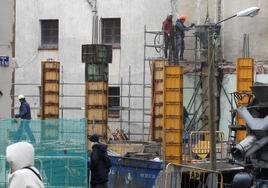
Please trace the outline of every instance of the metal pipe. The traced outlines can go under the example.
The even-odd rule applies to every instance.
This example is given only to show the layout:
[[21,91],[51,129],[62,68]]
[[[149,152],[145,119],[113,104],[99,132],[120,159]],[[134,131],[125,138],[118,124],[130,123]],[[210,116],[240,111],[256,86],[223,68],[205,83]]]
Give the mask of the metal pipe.
[[[123,79],[121,76],[121,80],[120,93],[120,107],[123,106],[122,101],[122,97],[121,97],[123,89],[122,87]],[[122,110],[120,110],[120,132],[122,129]]]
[[130,104],[131,100],[130,102],[131,92],[131,86],[130,88],[131,80],[131,66],[129,66],[129,76],[128,85],[129,83],[128,88],[128,97],[129,95],[128,100],[128,109],[129,107],[128,114],[128,137],[130,140],[130,118],[131,120],[130,115]]
[[[145,105],[145,97],[144,99],[145,93],[145,67],[146,59],[145,61],[146,57],[146,24],[144,27],[144,55],[143,70],[143,92],[142,90],[143,94],[142,107],[143,107],[142,116],[142,122],[144,122],[144,117],[145,109],[144,111]],[[144,134],[144,123],[142,126],[142,131]],[[144,140],[144,135],[143,137],[143,142]]]
[[209,66],[208,79],[208,94],[209,114],[209,119],[208,123],[210,130],[210,156],[211,170],[215,171],[216,169],[216,139],[215,130],[216,132],[215,125],[214,113],[215,109],[215,103],[214,98],[215,100],[214,91],[214,81],[215,77],[214,72],[215,74],[214,67],[214,59],[213,53],[215,53],[213,49],[213,35],[212,26],[209,27],[208,36],[208,62]]

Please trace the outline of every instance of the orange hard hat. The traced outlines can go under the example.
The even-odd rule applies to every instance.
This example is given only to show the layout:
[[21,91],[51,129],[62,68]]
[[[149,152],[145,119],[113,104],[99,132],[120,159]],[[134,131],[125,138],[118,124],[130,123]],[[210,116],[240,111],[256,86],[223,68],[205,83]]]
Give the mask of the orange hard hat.
[[187,18],[187,16],[186,15],[183,15],[179,16],[179,19],[182,20],[186,20]]

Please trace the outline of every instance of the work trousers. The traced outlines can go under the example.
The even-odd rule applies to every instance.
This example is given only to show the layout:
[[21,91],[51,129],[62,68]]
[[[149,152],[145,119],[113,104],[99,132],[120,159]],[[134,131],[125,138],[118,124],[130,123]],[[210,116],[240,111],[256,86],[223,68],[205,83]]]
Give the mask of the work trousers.
[[170,54],[170,50],[171,40],[170,35],[169,37],[167,33],[164,33],[164,54],[166,59],[168,56],[168,50],[169,52]]
[[31,129],[29,125],[30,125],[30,120],[26,120],[22,119],[20,123],[20,125],[16,133],[16,142],[21,141],[21,139],[25,139],[23,138],[24,132],[25,131],[29,138],[31,142],[31,143],[35,143],[36,141]]
[[185,47],[184,37],[178,36],[180,37],[176,37],[176,50],[175,55],[176,57],[174,58],[179,59],[177,58],[183,59],[183,58]]

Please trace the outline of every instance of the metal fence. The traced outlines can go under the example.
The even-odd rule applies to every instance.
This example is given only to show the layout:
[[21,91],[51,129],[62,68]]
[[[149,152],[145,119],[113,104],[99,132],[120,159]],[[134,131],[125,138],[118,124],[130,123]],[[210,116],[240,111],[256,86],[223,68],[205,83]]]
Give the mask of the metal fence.
[[[190,152],[190,162],[205,160],[208,158],[210,150],[210,143],[209,139],[210,139],[209,135],[210,135],[209,131],[192,131],[190,134],[189,142]],[[220,131],[216,131],[216,147],[217,159],[223,159],[225,155],[224,154],[224,132]]]
[[209,169],[200,168],[178,164],[169,163],[166,167],[166,169],[160,173],[159,174],[155,184],[153,188],[177,188],[181,187],[186,188],[223,188],[224,186],[223,180],[223,176],[220,172],[216,171],[208,170]]
[[45,187],[77,187],[84,188],[88,187],[87,162],[87,141],[86,120],[64,120],[60,119],[50,120],[28,120],[18,121],[14,119],[0,119],[0,187],[7,187],[7,176],[9,168],[5,158],[5,151],[7,146],[13,143],[23,140],[32,143],[35,149],[35,165],[42,175],[44,181]]

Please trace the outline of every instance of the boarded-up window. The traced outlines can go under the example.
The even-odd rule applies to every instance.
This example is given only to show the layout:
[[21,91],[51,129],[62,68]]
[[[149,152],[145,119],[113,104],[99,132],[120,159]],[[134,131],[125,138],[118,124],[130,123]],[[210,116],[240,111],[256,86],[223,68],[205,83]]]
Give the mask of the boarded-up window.
[[58,48],[58,42],[59,24],[58,20],[41,20],[41,48],[49,49]]
[[109,107],[108,114],[109,118],[119,118],[120,116],[120,87],[109,87],[109,95],[108,99]]
[[102,42],[105,44],[109,44],[114,46],[112,47],[120,47],[121,35],[121,23],[120,18],[108,18],[106,19],[102,19]]

